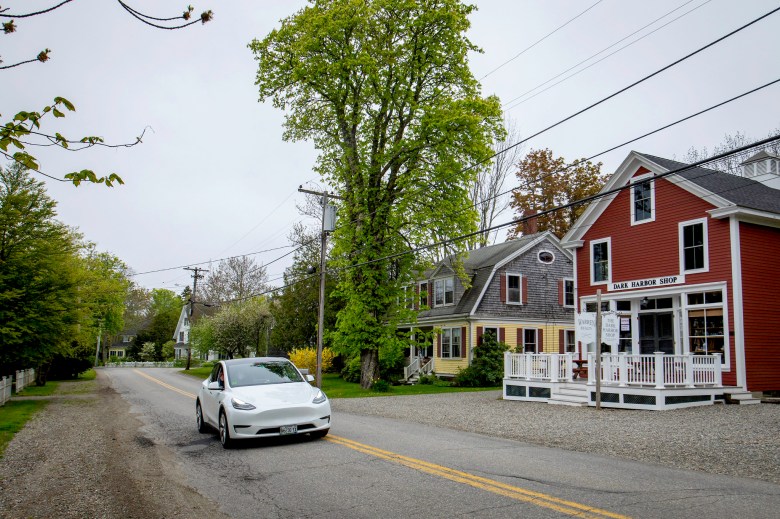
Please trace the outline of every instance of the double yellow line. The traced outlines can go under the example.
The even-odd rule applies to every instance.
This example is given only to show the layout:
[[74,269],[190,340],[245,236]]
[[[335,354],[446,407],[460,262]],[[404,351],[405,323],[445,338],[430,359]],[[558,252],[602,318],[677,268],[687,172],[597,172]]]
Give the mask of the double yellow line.
[[[629,519],[627,516],[592,507],[575,502],[562,499],[546,494],[525,489],[443,466],[427,462],[333,435],[329,435],[325,439],[329,441],[362,453],[400,464],[409,468],[500,495],[506,497],[556,511],[563,514],[577,516],[585,518],[596,518]],[[144,373],[134,368],[134,372],[147,379],[175,392],[194,399],[196,395],[180,389]]]
[[412,458],[336,436],[330,435],[325,438],[332,442],[360,452],[403,465],[413,469],[507,497],[559,512],[563,514],[577,516],[585,518],[599,518],[628,519],[628,516],[615,513],[555,497],[550,495],[525,489],[435,464]]

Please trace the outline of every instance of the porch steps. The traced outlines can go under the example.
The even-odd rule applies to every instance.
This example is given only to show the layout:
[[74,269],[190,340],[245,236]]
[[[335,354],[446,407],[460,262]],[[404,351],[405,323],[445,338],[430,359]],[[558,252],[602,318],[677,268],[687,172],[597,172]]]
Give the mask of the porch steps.
[[751,392],[743,391],[736,391],[734,392],[724,392],[725,398],[727,403],[732,404],[744,405],[753,404],[757,404],[761,403],[761,398],[755,398]]
[[557,405],[576,406],[581,406],[583,407],[588,405],[588,387],[584,384],[561,384],[551,395],[550,399],[548,401],[549,404]]

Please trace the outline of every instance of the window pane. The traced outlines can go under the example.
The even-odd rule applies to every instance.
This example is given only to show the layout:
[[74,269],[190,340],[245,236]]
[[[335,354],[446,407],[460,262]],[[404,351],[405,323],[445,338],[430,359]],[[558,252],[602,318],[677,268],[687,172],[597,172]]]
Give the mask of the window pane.
[[704,302],[704,294],[700,293],[691,293],[693,294],[688,294],[688,305],[694,305],[703,304]]
[[604,281],[608,280],[609,273],[608,270],[608,248],[606,242],[593,244],[593,261],[594,281]]
[[722,291],[715,291],[713,292],[708,292],[704,294],[704,302],[709,304],[710,303],[720,303],[723,301],[722,296]]
[[619,311],[630,311],[631,309],[631,302],[627,300],[623,300],[619,301],[616,301],[616,309]]

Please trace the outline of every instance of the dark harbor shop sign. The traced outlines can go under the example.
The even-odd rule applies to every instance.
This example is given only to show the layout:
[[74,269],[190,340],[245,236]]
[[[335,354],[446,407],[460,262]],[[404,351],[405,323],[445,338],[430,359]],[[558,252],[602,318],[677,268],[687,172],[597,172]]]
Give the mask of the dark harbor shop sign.
[[681,284],[685,284],[685,277],[682,275],[671,275],[673,276],[668,276],[653,278],[647,278],[636,280],[616,282],[609,283],[609,291],[614,291],[649,288],[655,288]]

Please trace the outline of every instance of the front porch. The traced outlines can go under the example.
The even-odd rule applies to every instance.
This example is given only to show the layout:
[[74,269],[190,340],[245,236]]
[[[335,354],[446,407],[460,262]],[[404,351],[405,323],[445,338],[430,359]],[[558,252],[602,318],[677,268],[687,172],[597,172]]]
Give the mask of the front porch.
[[[601,407],[659,410],[714,404],[716,400],[722,400],[726,394],[742,394],[741,388],[723,388],[720,355],[670,355],[658,352],[650,355],[616,354],[602,354],[600,371]],[[502,398],[509,400],[538,401],[555,404],[595,406],[597,398],[596,384],[595,353],[588,354],[587,363],[587,379],[577,376],[578,370],[575,366],[584,362],[573,359],[573,354],[521,354],[506,352]]]

